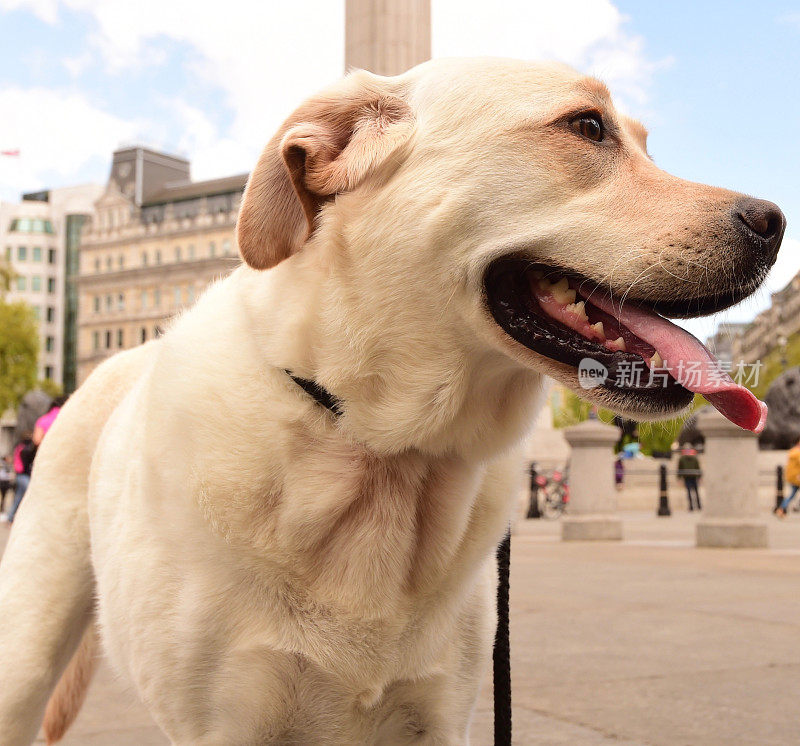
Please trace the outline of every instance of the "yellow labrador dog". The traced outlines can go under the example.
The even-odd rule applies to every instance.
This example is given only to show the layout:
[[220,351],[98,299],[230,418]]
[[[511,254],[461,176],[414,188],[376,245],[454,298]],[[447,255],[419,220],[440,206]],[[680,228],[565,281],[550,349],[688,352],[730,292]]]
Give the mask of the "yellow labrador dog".
[[[266,147],[247,185],[237,230],[244,265],[213,287],[157,341],[114,357],[100,367],[68,403],[40,449],[30,490],[13,528],[0,575],[0,745],[27,745],[34,737],[52,691],[46,731],[54,741],[74,716],[88,681],[95,621],[113,665],[129,679],[161,728],[179,746],[274,744],[465,744],[479,683],[486,671],[494,628],[492,555],[507,525],[521,469],[514,452],[534,418],[543,376],[550,375],[602,405],[641,419],[675,414],[700,390],[733,421],[757,431],[765,416],[763,405],[719,371],[701,343],[663,318],[709,313],[743,299],[761,283],[780,245],[785,220],[776,205],[666,175],[647,156],[644,127],[617,112],[604,85],[564,67],[485,59],[429,62],[393,79],[357,72],[300,106]],[[588,357],[609,374],[595,388],[582,389],[578,375]],[[620,380],[619,372],[636,363],[662,373],[660,380]]]

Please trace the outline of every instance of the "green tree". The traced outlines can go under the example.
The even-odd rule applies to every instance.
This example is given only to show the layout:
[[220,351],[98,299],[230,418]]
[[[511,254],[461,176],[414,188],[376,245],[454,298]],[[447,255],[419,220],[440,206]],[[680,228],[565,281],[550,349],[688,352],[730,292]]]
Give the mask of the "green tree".
[[[675,418],[657,421],[642,421],[638,423],[639,441],[642,453],[649,456],[655,451],[665,452],[669,451],[689,415],[708,402],[697,394],[687,412]],[[588,419],[591,405],[568,389],[559,386],[558,395],[553,397],[553,427],[560,428],[570,426]],[[614,413],[609,410],[598,409],[598,419],[611,425],[614,421]]]
[[0,414],[10,408],[16,408],[24,395],[36,385],[37,377],[37,363],[39,344],[37,325],[33,310],[29,305],[23,302],[9,302],[6,298],[6,294],[14,277],[13,269],[6,263],[0,262]]

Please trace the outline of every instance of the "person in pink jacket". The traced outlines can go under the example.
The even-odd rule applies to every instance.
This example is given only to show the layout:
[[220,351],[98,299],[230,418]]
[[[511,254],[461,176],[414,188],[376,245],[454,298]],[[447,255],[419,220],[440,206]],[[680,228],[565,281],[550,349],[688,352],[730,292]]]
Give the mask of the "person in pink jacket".
[[35,425],[32,437],[34,444],[38,447],[47,432],[54,422],[67,398],[66,396],[61,396],[54,399],[48,412],[37,419]]

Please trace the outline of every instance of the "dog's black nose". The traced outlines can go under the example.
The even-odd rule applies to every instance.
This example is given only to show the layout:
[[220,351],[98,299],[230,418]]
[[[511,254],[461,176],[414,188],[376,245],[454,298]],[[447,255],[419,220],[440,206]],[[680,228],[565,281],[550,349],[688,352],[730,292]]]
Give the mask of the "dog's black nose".
[[777,205],[769,201],[746,198],[738,202],[734,210],[735,215],[741,223],[742,230],[763,247],[766,259],[772,264],[776,257],[785,230],[786,220],[784,215]]

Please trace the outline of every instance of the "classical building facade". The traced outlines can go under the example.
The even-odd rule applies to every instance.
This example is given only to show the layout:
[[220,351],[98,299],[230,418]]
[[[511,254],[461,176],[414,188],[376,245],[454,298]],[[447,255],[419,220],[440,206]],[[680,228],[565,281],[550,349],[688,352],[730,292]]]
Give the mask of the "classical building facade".
[[787,338],[800,330],[800,272],[783,288],[772,294],[770,307],[760,313],[748,324],[734,341],[733,346],[734,357],[750,363],[763,359],[771,351],[785,344]]
[[750,324],[743,322],[722,322],[719,325],[715,334],[707,339],[705,343],[707,347],[711,350],[720,361],[734,365],[740,361],[735,352],[738,347],[740,339]]
[[94,208],[94,202],[103,191],[101,186],[91,184],[49,190],[25,195],[20,203],[0,203],[0,245],[15,274],[9,294],[9,300],[22,300],[31,306],[38,321],[40,342],[38,373],[39,379],[48,379],[71,391],[75,387],[76,321],[74,295],[71,280],[76,271],[77,250],[82,225]]
[[210,282],[229,273],[239,262],[235,239],[235,223],[247,173],[198,183],[191,181],[189,161],[143,147],[131,147],[114,152],[110,178],[103,194],[97,200],[92,218],[84,227],[80,248],[80,275],[78,281],[78,384],[104,359],[121,350],[133,347],[159,335],[171,318],[190,305]]

